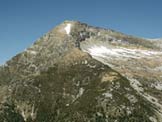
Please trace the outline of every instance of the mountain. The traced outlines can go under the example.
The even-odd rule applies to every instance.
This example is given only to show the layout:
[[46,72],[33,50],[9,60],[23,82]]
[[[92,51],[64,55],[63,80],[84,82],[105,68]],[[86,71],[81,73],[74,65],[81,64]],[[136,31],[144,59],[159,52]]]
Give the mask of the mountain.
[[159,47],[162,48],[162,38],[157,38],[159,39],[148,39],[151,41]]
[[6,64],[0,67],[0,122],[162,122],[162,48],[158,46],[155,42],[149,40],[123,34],[110,29],[106,29],[95,27],[76,21],[65,21],[53,29],[36,41],[33,45],[6,62]]

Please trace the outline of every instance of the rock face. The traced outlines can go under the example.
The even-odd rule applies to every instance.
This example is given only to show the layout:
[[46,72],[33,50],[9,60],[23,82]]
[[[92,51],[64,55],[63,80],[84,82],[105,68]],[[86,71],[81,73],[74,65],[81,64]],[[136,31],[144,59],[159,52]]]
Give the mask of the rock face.
[[152,41],[150,41],[122,34],[113,30],[93,27],[79,22],[71,21],[66,21],[61,24],[46,34],[38,40],[30,47],[10,60],[4,65],[0,67],[0,122],[162,122],[162,59],[160,58],[162,55],[161,47],[160,47]]

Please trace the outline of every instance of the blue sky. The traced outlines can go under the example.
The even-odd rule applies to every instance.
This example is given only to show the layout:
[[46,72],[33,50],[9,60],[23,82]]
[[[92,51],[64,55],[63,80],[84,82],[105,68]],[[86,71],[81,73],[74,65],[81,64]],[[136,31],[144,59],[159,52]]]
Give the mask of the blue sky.
[[162,0],[0,0],[0,64],[3,64],[4,62],[31,45],[34,41],[50,30],[57,25],[65,20],[77,20],[96,26],[107,28],[111,28],[122,32],[128,34],[141,37],[150,38],[158,38],[162,37]]

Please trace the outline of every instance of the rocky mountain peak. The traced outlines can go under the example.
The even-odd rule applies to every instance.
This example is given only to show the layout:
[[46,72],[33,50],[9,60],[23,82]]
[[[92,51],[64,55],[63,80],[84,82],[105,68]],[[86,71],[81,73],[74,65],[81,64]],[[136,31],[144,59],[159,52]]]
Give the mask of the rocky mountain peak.
[[5,66],[0,67],[0,122],[162,122],[162,117],[162,62],[161,55],[162,57],[161,47],[155,42],[121,33],[110,29],[106,29],[95,27],[76,21],[64,21],[39,39],[30,47],[25,50],[24,52],[20,53],[7,62]]
[[53,33],[56,33],[62,35],[68,35],[69,37],[70,33],[77,24],[79,22],[71,21],[65,21],[52,30]]

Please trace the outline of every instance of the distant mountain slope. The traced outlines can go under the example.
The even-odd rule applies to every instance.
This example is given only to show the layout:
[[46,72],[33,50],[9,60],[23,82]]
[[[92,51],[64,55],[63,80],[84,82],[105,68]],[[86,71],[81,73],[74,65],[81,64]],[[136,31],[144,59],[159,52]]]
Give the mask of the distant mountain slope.
[[10,60],[3,66],[0,67],[0,122],[162,122],[162,60],[160,57],[162,56],[161,48],[154,42],[120,33],[110,29],[104,29],[96,27],[93,27],[83,23],[74,21],[65,21],[39,39],[30,47]]
[[162,50],[162,38],[158,38],[160,39],[149,39],[152,43],[156,44],[156,46],[161,48]]

